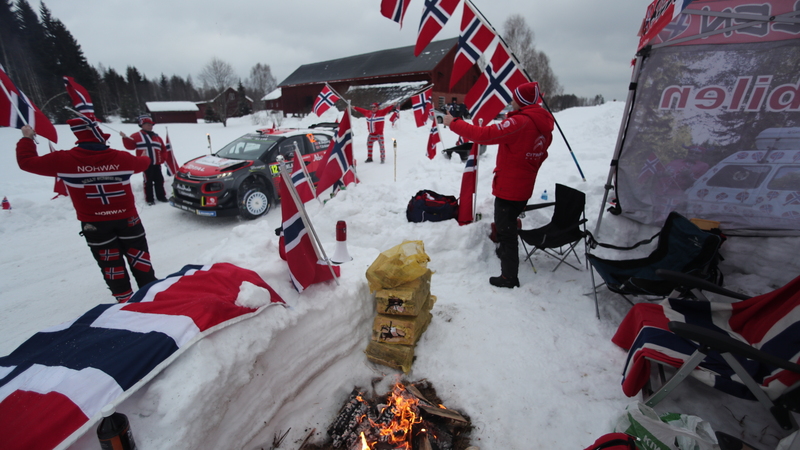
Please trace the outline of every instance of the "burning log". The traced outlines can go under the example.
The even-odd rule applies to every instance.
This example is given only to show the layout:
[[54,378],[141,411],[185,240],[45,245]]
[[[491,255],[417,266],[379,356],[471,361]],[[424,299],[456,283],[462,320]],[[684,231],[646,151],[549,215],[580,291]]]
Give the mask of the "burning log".
[[469,434],[472,428],[468,418],[457,412],[444,408],[429,383],[423,381],[415,384],[396,383],[390,392],[383,396],[375,398],[368,398],[361,389],[355,388],[328,430],[330,441],[321,447],[306,447],[323,450],[334,449],[357,450],[465,450],[469,445]]

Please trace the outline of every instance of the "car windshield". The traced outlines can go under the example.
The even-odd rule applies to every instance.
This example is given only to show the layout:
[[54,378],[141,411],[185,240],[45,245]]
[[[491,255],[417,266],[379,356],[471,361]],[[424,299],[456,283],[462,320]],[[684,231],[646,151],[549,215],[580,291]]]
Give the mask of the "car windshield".
[[239,138],[228,144],[216,153],[216,156],[224,158],[242,160],[257,160],[280,139],[275,136],[251,136],[247,135]]

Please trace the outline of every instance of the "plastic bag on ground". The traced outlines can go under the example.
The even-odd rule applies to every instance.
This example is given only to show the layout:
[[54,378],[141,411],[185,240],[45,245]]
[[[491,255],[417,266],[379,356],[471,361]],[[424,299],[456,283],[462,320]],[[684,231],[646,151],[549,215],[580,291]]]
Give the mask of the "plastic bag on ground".
[[424,245],[422,241],[404,241],[404,242],[381,253],[367,270],[366,275],[369,286],[371,292],[387,288],[393,288],[416,279],[425,274],[427,270],[427,263],[431,260],[424,250]]

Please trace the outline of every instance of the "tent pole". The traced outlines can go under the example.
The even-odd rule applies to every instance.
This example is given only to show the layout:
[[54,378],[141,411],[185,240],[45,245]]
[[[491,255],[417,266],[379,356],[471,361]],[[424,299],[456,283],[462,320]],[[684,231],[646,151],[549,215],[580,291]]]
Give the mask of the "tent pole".
[[621,123],[615,148],[614,155],[611,162],[607,180],[604,187],[604,193],[600,208],[599,214],[594,232],[595,236],[599,236],[599,232],[601,225],[610,189],[614,187],[612,183],[614,179],[617,168],[622,146],[632,111],[635,95],[643,61],[645,56],[643,52],[639,52],[636,56],[630,84],[625,109]]

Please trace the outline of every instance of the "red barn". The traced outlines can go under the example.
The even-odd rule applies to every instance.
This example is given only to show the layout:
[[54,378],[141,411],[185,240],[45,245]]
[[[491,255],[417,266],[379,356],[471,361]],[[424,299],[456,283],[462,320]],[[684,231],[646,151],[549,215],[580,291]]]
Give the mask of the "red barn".
[[186,101],[165,101],[163,102],[146,102],[146,107],[153,120],[157,123],[197,123],[198,106],[194,102]]
[[[480,76],[480,71],[475,65],[450,91],[449,86],[453,63],[458,45],[458,37],[431,43],[419,57],[414,57],[414,46],[402,47],[305,65],[301,66],[278,85],[281,90],[279,102],[272,101],[272,106],[278,106],[287,114],[308,114],[312,109],[314,101],[326,82],[344,96],[351,87],[396,84],[420,83],[420,85],[433,84],[432,100],[435,107],[442,107],[454,97],[462,104],[466,94]],[[376,98],[372,101],[388,100]],[[356,105],[366,107],[366,103]]]

